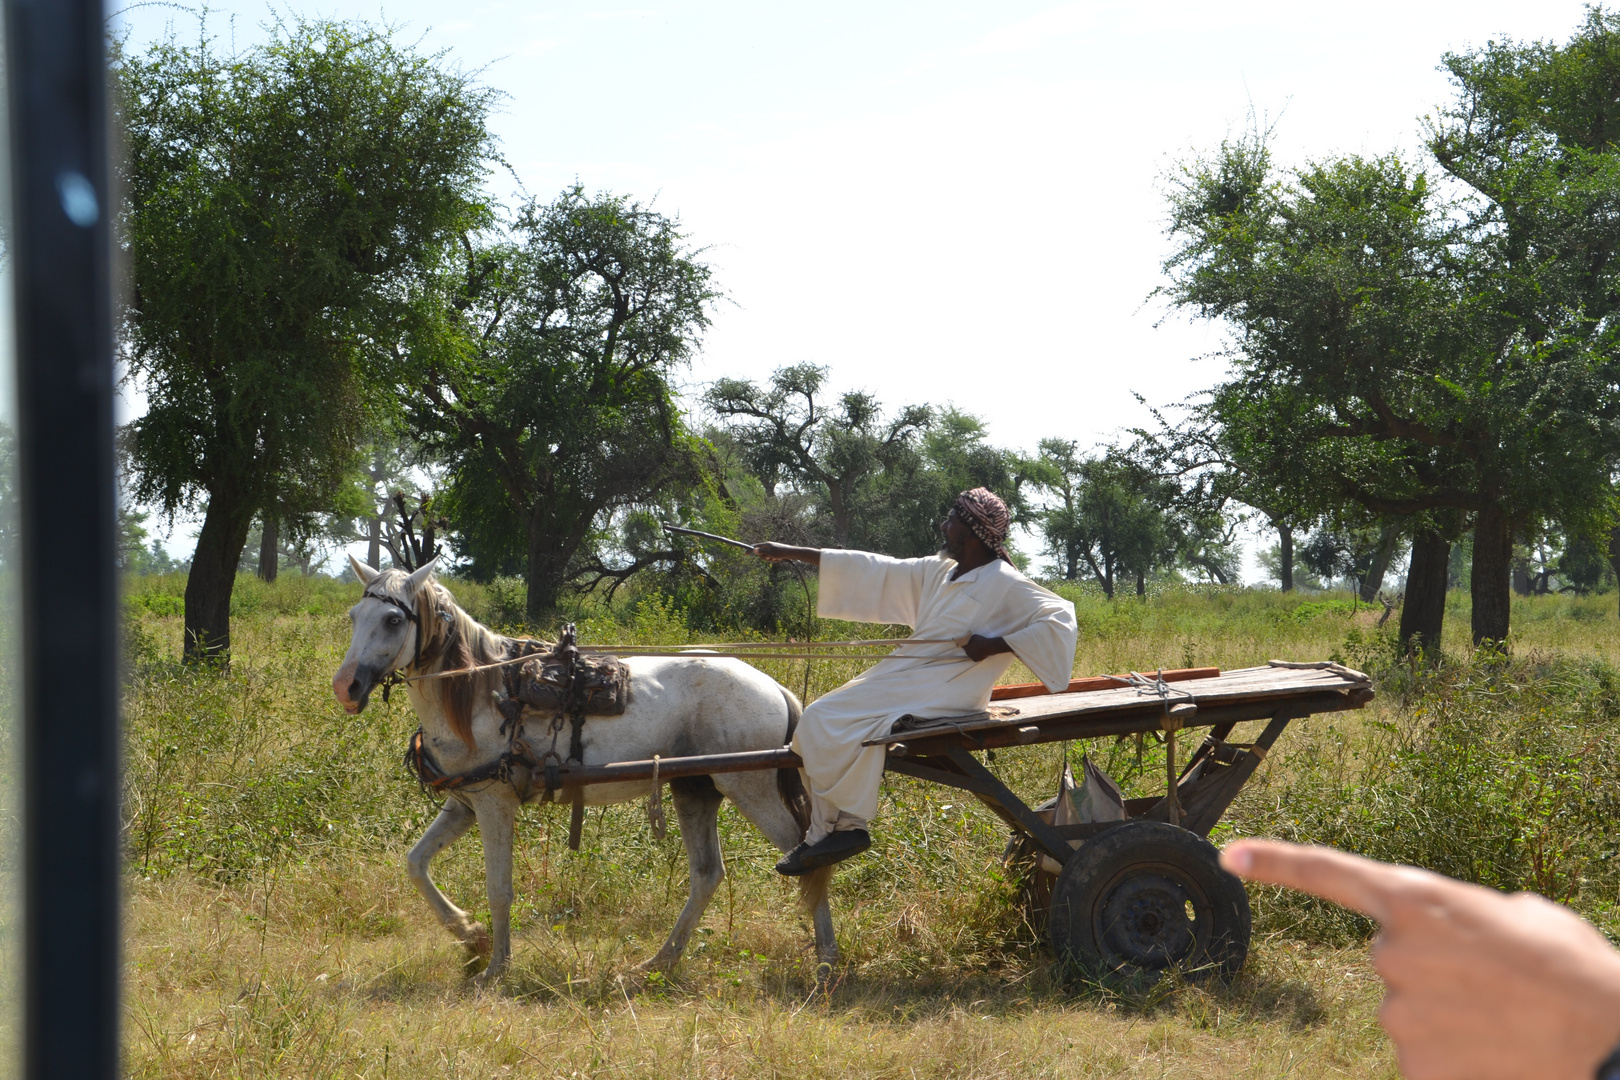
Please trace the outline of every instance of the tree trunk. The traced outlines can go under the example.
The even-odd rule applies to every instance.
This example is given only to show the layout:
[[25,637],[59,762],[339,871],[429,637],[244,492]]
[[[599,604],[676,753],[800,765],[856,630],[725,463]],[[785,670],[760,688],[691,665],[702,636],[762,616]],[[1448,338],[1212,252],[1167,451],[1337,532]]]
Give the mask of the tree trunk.
[[1616,527],[1610,534],[1607,553],[1610,564],[1616,575],[1620,578],[1620,527]]
[[1136,574],[1136,595],[1140,597],[1145,597],[1145,572],[1139,570]]
[[847,504],[845,485],[841,482],[834,481],[827,484],[830,508],[832,512],[833,521],[834,545],[840,548],[847,548],[849,544],[850,528],[850,510]]
[[1423,655],[1438,655],[1443,627],[1451,543],[1437,534],[1424,532],[1414,537],[1399,630],[1400,643],[1405,652]]
[[1360,596],[1361,602],[1372,603],[1376,599],[1399,539],[1399,532],[1392,526],[1385,526],[1381,532],[1380,539],[1367,573],[1361,584]]
[[259,578],[268,583],[276,582],[279,565],[279,522],[275,516],[266,512],[261,515],[262,525],[258,572]]
[[1094,560],[1088,555],[1087,560],[1095,577],[1103,589],[1107,598],[1111,600],[1114,596],[1113,568],[1105,560],[1103,565],[1100,569]]
[[1498,506],[1489,506],[1478,513],[1475,524],[1471,585],[1472,607],[1472,636],[1475,647],[1505,648],[1509,629],[1510,609],[1510,571],[1512,556],[1512,532],[1507,518]]
[[1528,560],[1523,558],[1515,558],[1512,563],[1511,570],[1511,587],[1513,592],[1522,596],[1532,595],[1536,590],[1530,573]]
[[556,612],[565,582],[569,553],[559,541],[551,518],[537,505],[528,514],[527,572],[525,614],[531,625],[541,625]]
[[374,570],[380,569],[381,539],[381,531],[382,517],[378,515],[371,518],[368,523],[368,542],[367,565]]
[[1279,548],[1279,574],[1282,592],[1291,592],[1294,588],[1293,571],[1294,563],[1292,527],[1287,524],[1276,524],[1280,539]]
[[229,610],[236,574],[255,510],[245,503],[238,504],[220,493],[211,494],[188,577],[184,601],[184,659],[189,663],[209,661],[228,661],[230,644]]

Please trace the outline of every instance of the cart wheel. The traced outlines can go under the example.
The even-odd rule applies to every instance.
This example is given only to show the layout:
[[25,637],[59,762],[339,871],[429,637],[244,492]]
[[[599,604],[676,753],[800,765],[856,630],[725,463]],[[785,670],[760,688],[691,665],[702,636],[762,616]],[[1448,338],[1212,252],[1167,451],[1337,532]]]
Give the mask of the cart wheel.
[[1176,967],[1195,979],[1218,971],[1224,980],[1235,976],[1245,961],[1251,934],[1251,911],[1242,883],[1219,867],[1216,848],[1197,834],[1159,822],[1137,821],[1111,829],[1082,845],[1056,878],[1049,919],[1049,933],[1057,955],[1100,973],[1156,972]]

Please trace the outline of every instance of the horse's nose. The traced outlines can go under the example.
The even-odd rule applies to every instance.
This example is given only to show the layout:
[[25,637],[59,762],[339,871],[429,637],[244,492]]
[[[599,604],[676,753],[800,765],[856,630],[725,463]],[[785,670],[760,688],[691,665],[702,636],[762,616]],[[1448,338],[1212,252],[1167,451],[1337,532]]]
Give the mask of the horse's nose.
[[358,678],[358,664],[349,663],[342,666],[335,675],[332,684],[335,697],[346,709],[351,709],[356,703],[360,689]]

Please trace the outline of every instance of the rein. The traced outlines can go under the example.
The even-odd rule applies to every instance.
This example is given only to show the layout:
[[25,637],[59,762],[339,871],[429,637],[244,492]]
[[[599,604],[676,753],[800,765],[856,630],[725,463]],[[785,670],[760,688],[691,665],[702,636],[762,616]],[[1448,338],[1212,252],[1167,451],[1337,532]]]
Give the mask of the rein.
[[[949,639],[905,639],[872,639],[826,642],[783,642],[727,643],[715,645],[696,644],[675,646],[579,646],[580,651],[620,657],[727,658],[772,660],[797,659],[871,660],[900,659],[955,660],[959,658],[905,654],[840,653],[834,650],[866,647],[951,644],[960,647],[965,641]],[[522,662],[529,657],[515,657],[471,667],[416,675],[397,676],[397,682],[406,683],[466,676]],[[814,650],[802,652],[774,651],[789,649]]]

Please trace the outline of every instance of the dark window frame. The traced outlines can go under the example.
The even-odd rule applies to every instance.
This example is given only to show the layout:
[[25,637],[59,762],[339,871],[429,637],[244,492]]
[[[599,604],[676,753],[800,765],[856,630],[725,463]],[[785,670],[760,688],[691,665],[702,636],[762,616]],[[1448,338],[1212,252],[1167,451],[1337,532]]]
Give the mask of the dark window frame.
[[29,1078],[113,1078],[119,1074],[120,944],[118,581],[115,561],[116,495],[113,436],[114,348],[106,13],[102,5],[81,0],[4,0],[10,158],[10,252],[14,279],[17,406],[22,707],[22,872],[21,1073]]

